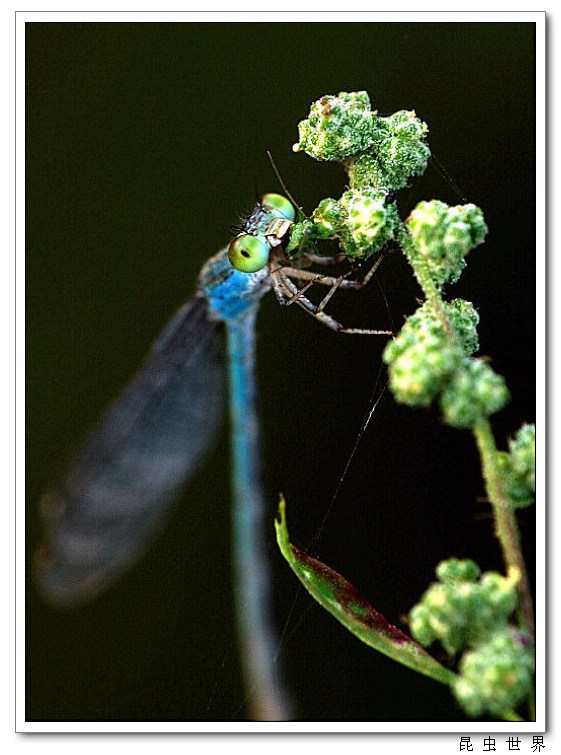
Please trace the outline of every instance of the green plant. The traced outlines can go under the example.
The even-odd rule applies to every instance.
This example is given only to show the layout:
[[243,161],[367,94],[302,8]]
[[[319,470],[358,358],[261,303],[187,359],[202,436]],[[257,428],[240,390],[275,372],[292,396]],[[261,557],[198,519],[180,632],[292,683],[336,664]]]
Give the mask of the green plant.
[[[474,561],[451,559],[440,563],[436,570],[438,581],[432,584],[408,616],[413,640],[388,622],[340,575],[289,543],[285,506],[282,497],[276,522],[277,538],[283,555],[311,595],[362,641],[415,670],[449,685],[462,708],[470,716],[488,714],[509,720],[521,720],[516,710],[525,703],[533,717],[534,626],[532,601],[516,519],[516,508],[533,504],[535,488],[535,426],[525,424],[512,439],[508,453],[497,449],[489,418],[510,400],[505,380],[485,361],[477,357],[479,316],[470,301],[444,299],[444,286],[455,283],[466,266],[466,255],[485,240],[487,229],[482,211],[472,203],[453,207],[437,200],[420,202],[405,221],[400,220],[394,194],[425,171],[431,153],[426,142],[428,127],[411,111],[400,111],[386,118],[372,111],[367,92],[344,93],[323,97],[312,105],[309,117],[299,124],[299,141],[295,148],[319,160],[339,161],[348,173],[349,187],[339,199],[324,198],[309,218],[301,215],[293,228],[287,252],[293,260],[324,239],[337,239],[344,255],[351,260],[375,258],[390,240],[402,249],[423,292],[424,301],[382,353],[389,372],[389,385],[396,401],[416,408],[437,404],[447,425],[472,431],[479,452],[484,480],[505,562],[506,577],[492,571],[482,575]],[[423,649],[437,640],[457,662],[454,671],[441,665]]]

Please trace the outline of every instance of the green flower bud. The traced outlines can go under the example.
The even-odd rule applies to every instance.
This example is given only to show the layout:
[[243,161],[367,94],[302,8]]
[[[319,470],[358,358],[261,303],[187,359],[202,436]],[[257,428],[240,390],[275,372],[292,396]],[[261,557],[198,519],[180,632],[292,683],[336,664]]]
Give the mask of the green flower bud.
[[492,610],[494,616],[507,619],[515,609],[518,601],[516,586],[517,586],[517,580],[514,575],[506,578],[496,572],[486,572],[481,578],[480,583],[482,600],[486,602]]
[[366,189],[371,188],[377,191],[382,191],[385,195],[396,190],[391,186],[391,182],[388,178],[387,172],[381,163],[376,152],[370,149],[369,151],[360,153],[345,161],[344,165],[349,177],[349,186],[353,189]]
[[394,237],[395,230],[401,223],[395,203],[386,203],[386,194],[369,189],[346,191],[339,200],[329,198],[323,199],[314,211],[311,219],[303,218],[291,228],[291,240],[286,250],[289,257],[295,259],[308,250],[315,240],[330,239],[337,239],[342,250],[349,259],[367,259],[382,249],[387,242]]
[[510,395],[503,377],[495,373],[490,366],[479,360],[472,358],[465,358],[446,386],[440,398],[440,405],[445,421],[453,427],[472,427],[478,422],[503,408],[510,399]]
[[303,151],[318,160],[327,161],[341,161],[357,153],[371,148],[373,141],[373,123],[374,115],[371,110],[369,98],[366,92],[351,93],[341,92],[336,96],[325,96],[312,104],[308,119],[301,121],[299,125],[299,143],[294,147],[295,151]]
[[323,199],[313,213],[313,219],[318,232],[326,238],[335,237],[343,231],[347,218],[347,211],[340,201],[330,198]]
[[453,689],[456,698],[468,715],[475,717],[487,713],[500,717],[507,711],[514,709],[528,697],[532,690],[534,665],[533,649],[525,642],[523,637],[512,628],[506,628],[493,636],[485,643],[463,655],[460,665],[460,674],[454,684]]
[[513,506],[518,507],[525,507],[533,504],[535,495],[535,424],[525,424],[515,435],[514,439],[509,442],[510,453],[499,452],[499,463],[502,473],[505,489]]
[[314,241],[324,238],[330,238],[331,234],[324,232],[324,229],[320,228],[314,223],[312,219],[305,217],[298,222],[292,225],[290,229],[290,241],[285,251],[287,255],[290,259],[297,259],[307,252],[318,253]]
[[436,571],[440,581],[432,584],[423,595],[419,604],[413,607],[409,616],[410,627],[413,637],[424,646],[438,640],[448,653],[456,653],[468,646],[483,642],[504,626],[517,605],[517,595],[518,573],[514,571],[505,577],[493,572],[484,573],[477,582],[479,568],[472,560],[450,559],[439,564]]
[[302,151],[319,160],[343,162],[349,174],[350,186],[356,189],[374,188],[387,194],[407,186],[412,177],[421,175],[427,167],[430,151],[426,141],[428,127],[411,111],[400,111],[386,118],[379,117],[376,111],[372,112],[367,92],[341,93],[337,97],[326,96],[312,104],[308,118],[299,124],[299,141],[294,147],[294,151]]
[[342,249],[349,258],[366,259],[382,249],[385,244],[394,236],[394,231],[400,220],[395,204],[386,204],[384,193],[371,190],[349,190],[343,194],[340,200],[327,199],[322,201],[313,214],[313,221],[322,234],[330,234],[332,238],[338,238]]
[[389,366],[390,387],[397,401],[415,407],[429,406],[433,400],[445,387],[450,377],[462,363],[463,355],[460,345],[445,332],[441,324],[431,311],[428,305],[424,304],[415,314],[408,318],[403,328],[393,341],[389,341],[383,353],[383,359]]
[[426,142],[428,131],[427,125],[420,120],[413,111],[401,110],[386,118],[379,119],[385,128],[378,127],[375,149],[381,168],[381,172],[384,176],[384,185],[390,191],[396,191],[407,186],[413,177],[420,176],[425,172],[430,156],[430,150]]
[[468,356],[476,352],[479,348],[477,328],[480,318],[472,303],[461,299],[455,299],[448,303],[443,303],[451,324],[465,351]]
[[439,286],[457,281],[466,264],[464,259],[470,250],[484,241],[487,229],[481,210],[473,204],[451,207],[437,200],[425,201],[418,204],[409,217],[406,223],[417,254],[421,256],[428,265],[432,279]]
[[453,558],[440,562],[435,571],[439,580],[444,583],[453,583],[461,581],[475,582],[481,573],[479,567],[473,560],[469,559],[460,560],[455,558]]
[[417,641],[426,646],[438,641],[448,653],[454,654],[465,647],[468,642],[469,627],[468,622],[471,615],[470,605],[475,586],[468,582],[454,584],[433,583],[421,598],[421,602],[413,607],[409,615],[411,634]]

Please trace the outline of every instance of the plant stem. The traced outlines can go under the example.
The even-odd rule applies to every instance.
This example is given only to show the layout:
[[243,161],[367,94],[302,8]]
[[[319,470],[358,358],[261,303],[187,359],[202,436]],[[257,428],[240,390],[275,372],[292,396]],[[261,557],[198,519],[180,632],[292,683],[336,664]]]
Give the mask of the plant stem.
[[[520,619],[523,626],[530,634],[533,640],[535,631],[531,593],[521,548],[520,539],[514,511],[507,496],[504,492],[499,468],[497,462],[497,451],[493,434],[489,422],[483,418],[473,428],[481,459],[487,494],[492,506],[495,519],[496,533],[501,545],[506,566],[516,568],[520,576],[519,584],[520,604]],[[398,239],[430,306],[435,314],[440,320],[447,333],[457,341],[457,336],[451,325],[444,306],[440,290],[434,281],[425,260],[416,250],[406,229],[403,225],[398,234]]]
[[452,338],[457,339],[455,332],[450,323],[448,316],[444,307],[441,294],[430,273],[428,266],[421,256],[416,252],[414,245],[404,225],[402,225],[398,232],[397,238],[399,243],[405,254],[412,268],[416,278],[423,291],[425,297],[434,313],[440,320],[445,330]]
[[503,489],[501,476],[497,461],[497,450],[493,434],[489,422],[482,420],[473,427],[473,431],[480,455],[487,494],[493,509],[495,520],[496,534],[501,545],[506,566],[516,568],[519,574],[520,614],[521,622],[533,639],[535,631],[532,598],[521,547],[520,538],[514,511]]

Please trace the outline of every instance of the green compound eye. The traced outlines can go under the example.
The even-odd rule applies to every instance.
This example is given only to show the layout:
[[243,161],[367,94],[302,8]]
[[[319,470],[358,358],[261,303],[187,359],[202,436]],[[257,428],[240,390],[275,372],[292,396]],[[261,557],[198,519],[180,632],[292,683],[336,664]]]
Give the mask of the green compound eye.
[[283,196],[275,193],[270,193],[263,196],[261,200],[262,204],[272,209],[277,216],[291,221],[295,221],[296,214],[293,206],[291,202]]
[[247,234],[242,234],[234,239],[229,246],[228,257],[233,267],[241,272],[250,273],[256,272],[264,268],[268,261],[270,249],[264,237],[255,236]]

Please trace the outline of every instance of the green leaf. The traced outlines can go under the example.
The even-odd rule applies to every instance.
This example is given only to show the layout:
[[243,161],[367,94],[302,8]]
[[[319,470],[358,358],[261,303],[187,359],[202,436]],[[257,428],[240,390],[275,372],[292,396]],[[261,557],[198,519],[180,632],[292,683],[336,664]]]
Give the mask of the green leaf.
[[417,643],[388,621],[367,602],[345,578],[318,560],[313,558],[290,543],[286,522],[285,501],[281,494],[277,517],[275,524],[278,544],[283,555],[308,592],[345,627],[367,645],[410,668],[435,680],[449,685],[454,682],[455,674],[440,664]]

